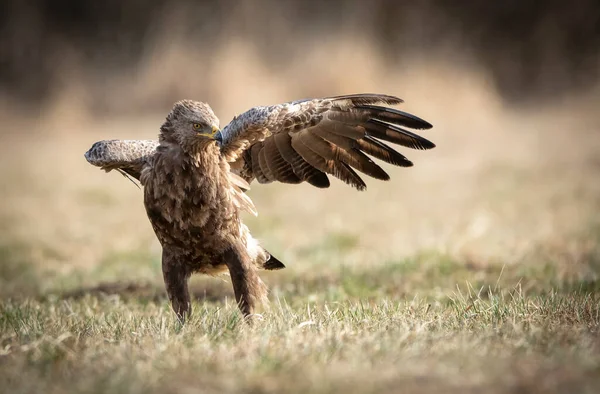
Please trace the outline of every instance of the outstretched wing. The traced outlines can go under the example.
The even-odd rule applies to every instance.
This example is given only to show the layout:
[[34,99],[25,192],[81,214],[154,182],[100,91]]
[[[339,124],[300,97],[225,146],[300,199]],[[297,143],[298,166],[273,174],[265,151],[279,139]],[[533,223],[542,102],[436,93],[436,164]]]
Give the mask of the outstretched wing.
[[157,140],[105,140],[94,143],[90,149],[85,153],[85,157],[90,164],[101,168],[108,172],[112,170],[116,170],[139,180],[141,172],[143,167],[154,154],[159,143]]
[[364,182],[354,169],[377,179],[388,180],[390,176],[367,155],[395,165],[406,167],[413,166],[411,161],[381,141],[389,142],[414,149],[429,149],[436,147],[433,143],[404,128],[429,129],[431,124],[411,114],[377,104],[392,105],[403,103],[400,98],[377,94],[358,94],[317,99],[297,101],[268,107],[256,107],[235,118],[222,131],[222,153],[232,164],[232,168],[248,181],[256,178],[260,184],[278,181],[286,183],[299,183],[305,181],[317,187],[324,188],[329,187],[329,180],[326,174],[330,174],[361,190],[367,188]]

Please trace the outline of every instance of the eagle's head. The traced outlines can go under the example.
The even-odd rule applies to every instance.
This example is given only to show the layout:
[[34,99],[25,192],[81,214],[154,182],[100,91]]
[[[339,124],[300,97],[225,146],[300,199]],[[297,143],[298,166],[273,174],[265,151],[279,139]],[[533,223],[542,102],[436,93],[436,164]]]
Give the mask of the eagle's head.
[[175,103],[172,110],[168,115],[160,130],[160,141],[166,141],[173,142],[178,144],[185,148],[189,144],[193,144],[199,141],[221,141],[221,135],[219,127],[219,120],[214,113],[209,105],[205,103],[189,100],[183,100]]

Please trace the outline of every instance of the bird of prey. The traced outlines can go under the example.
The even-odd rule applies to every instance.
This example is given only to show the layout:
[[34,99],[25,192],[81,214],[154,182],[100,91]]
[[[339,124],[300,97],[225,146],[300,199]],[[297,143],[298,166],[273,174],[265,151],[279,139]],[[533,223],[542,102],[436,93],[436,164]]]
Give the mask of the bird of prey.
[[431,124],[413,115],[390,107],[403,102],[397,97],[379,94],[355,94],[317,99],[300,100],[276,105],[255,107],[236,117],[220,131],[218,119],[208,104],[189,100],[176,102],[160,128],[158,140],[108,140],[96,142],[85,155],[88,162],[107,171],[116,170],[139,181],[143,187],[145,209],[154,231],[162,246],[162,268],[165,285],[173,309],[182,322],[191,314],[191,307],[187,281],[192,273],[214,274],[229,271],[237,303],[245,317],[252,315],[257,305],[266,299],[267,289],[256,272],[260,269],[275,270],[286,267],[260,245],[241,221],[240,212],[246,211],[256,214],[255,206],[245,193],[254,179],[260,183],[281,182],[291,184],[306,182],[318,188],[326,188],[330,186],[329,174],[360,190],[367,188],[357,171],[380,180],[388,180],[389,176],[370,156],[397,166],[410,167],[412,162],[384,142],[392,143],[414,149],[429,149],[435,146],[432,142],[406,129],[430,129]]

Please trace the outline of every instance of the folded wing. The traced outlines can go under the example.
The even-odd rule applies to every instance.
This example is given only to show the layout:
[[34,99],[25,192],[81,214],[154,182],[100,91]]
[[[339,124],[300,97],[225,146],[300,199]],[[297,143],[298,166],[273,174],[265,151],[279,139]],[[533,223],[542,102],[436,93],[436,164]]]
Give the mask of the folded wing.
[[90,149],[85,153],[85,157],[90,164],[101,168],[108,172],[112,170],[116,170],[139,180],[143,167],[154,154],[159,143],[157,140],[105,140],[94,143]]

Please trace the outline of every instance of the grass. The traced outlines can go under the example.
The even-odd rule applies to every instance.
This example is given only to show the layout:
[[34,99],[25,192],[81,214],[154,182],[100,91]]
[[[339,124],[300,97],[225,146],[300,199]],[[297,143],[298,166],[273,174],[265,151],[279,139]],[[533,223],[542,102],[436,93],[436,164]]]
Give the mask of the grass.
[[[437,126],[426,135],[439,145],[433,152],[401,151],[416,163],[414,169],[390,169],[391,183],[369,181],[367,193],[355,193],[335,180],[326,192],[306,185],[254,185],[250,193],[261,215],[245,218],[250,230],[268,249],[288,266],[284,271],[261,274],[271,289],[269,306],[253,327],[240,320],[228,279],[194,277],[191,284],[194,314],[184,327],[176,321],[165,296],[160,269],[160,249],[145,216],[139,191],[117,174],[105,174],[85,164],[81,154],[96,140],[108,138],[152,138],[165,114],[109,120],[73,115],[60,106],[42,125],[20,118],[0,136],[0,195],[0,391],[14,393],[108,392],[113,393],[266,392],[545,393],[599,392],[600,386],[600,218],[599,149],[597,107],[583,101],[542,109],[529,108],[526,113],[504,108],[474,74],[446,71],[425,65],[407,79],[375,69],[360,72],[366,80],[346,78],[337,85],[318,87],[332,94],[362,91],[398,92],[412,100],[410,109]],[[229,95],[205,100],[233,104],[214,108],[223,118],[257,102]],[[305,88],[283,92],[280,84],[261,93],[259,104],[306,96]],[[341,52],[337,71],[354,62]],[[243,69],[235,77],[240,80],[253,80]]]
[[[162,392],[194,390],[210,392],[246,390],[260,392],[336,392],[341,390],[377,392],[403,386],[408,392],[482,390],[507,393],[518,387],[541,392],[567,385],[570,390],[591,392],[600,382],[598,326],[600,322],[599,296],[580,293],[527,297],[516,290],[503,295],[488,294],[482,299],[470,288],[447,299],[429,303],[419,299],[398,302],[382,299],[373,302],[351,301],[307,303],[297,299],[277,299],[261,321],[251,328],[241,321],[234,305],[196,302],[194,317],[183,328],[176,322],[165,302],[124,302],[118,297],[87,296],[79,300],[52,299],[41,302],[4,303],[0,309],[2,336],[2,369],[7,392],[26,391],[44,387],[51,392],[74,391],[113,392]],[[533,379],[545,378],[539,385]]]
[[[271,305],[262,312],[263,318],[251,327],[241,320],[228,283],[208,278],[198,278],[192,283],[194,317],[183,327],[174,318],[159,281],[133,282],[114,280],[110,269],[123,270],[124,258],[132,261],[134,270],[143,254],[111,255],[97,274],[105,282],[89,288],[58,289],[33,297],[8,297],[0,303],[0,373],[6,392],[73,392],[240,392],[371,392],[394,391],[401,387],[403,392],[566,392],[595,392],[600,385],[600,288],[597,279],[566,277],[554,269],[561,261],[526,270],[518,266],[490,266],[484,269],[430,251],[403,260],[386,262],[372,269],[356,267],[339,267],[320,274],[297,273],[265,275],[272,289]],[[596,265],[599,249],[594,250],[587,263]],[[159,271],[151,258],[146,263]]]

